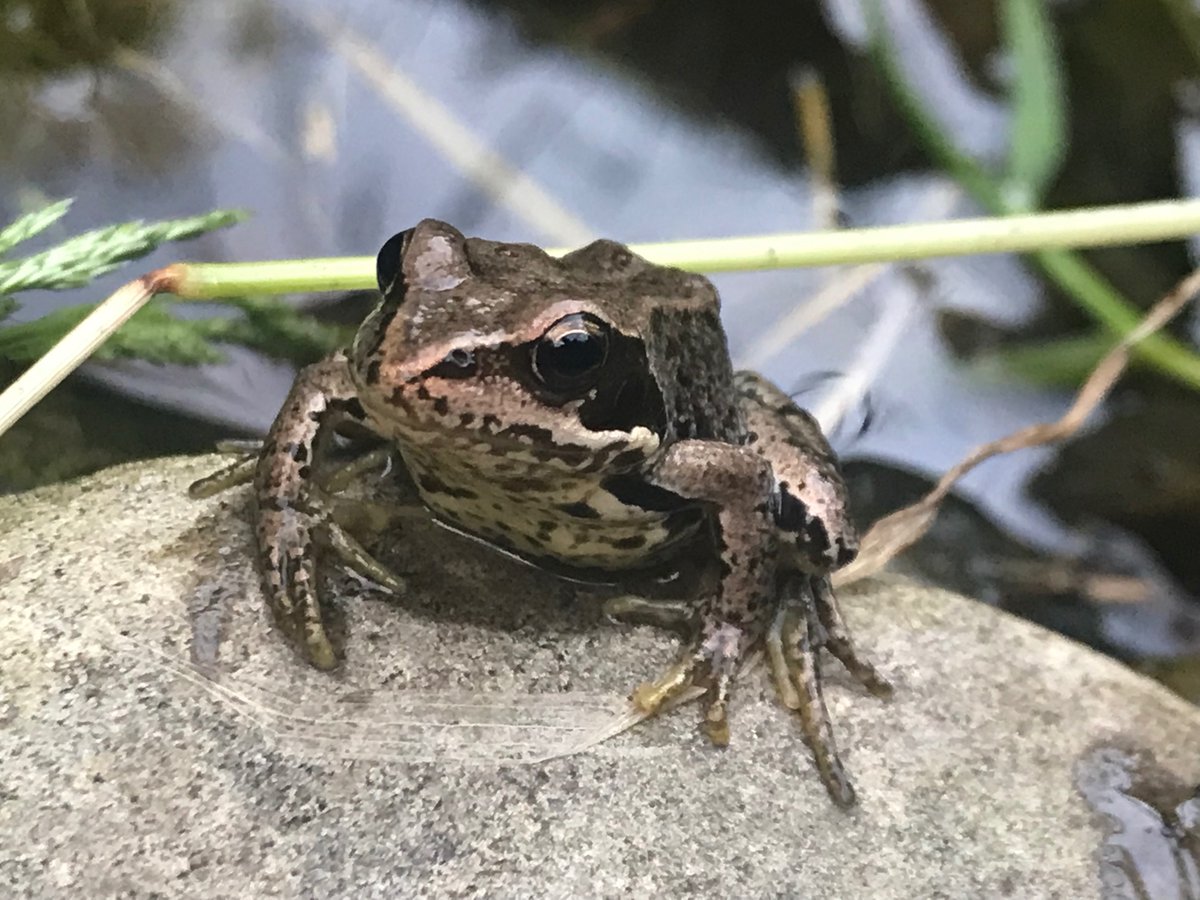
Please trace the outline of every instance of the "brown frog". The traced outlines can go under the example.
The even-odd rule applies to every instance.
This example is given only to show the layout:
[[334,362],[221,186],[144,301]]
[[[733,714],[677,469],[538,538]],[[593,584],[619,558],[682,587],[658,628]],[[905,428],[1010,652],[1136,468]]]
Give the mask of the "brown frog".
[[[733,371],[713,285],[703,277],[649,263],[618,243],[602,239],[557,260],[533,245],[469,239],[442,222],[427,220],[389,240],[377,258],[381,301],[358,330],[352,348],[302,370],[254,463],[258,542],[267,597],[278,621],[313,665],[331,669],[338,661],[324,628],[317,582],[317,549],[330,547],[348,566],[394,590],[404,586],[332,519],[327,495],[311,477],[326,435],[350,420],[392,444],[434,518],[533,563],[582,578],[636,585],[650,574],[684,568],[705,573],[683,616],[695,638],[661,678],[634,690],[633,702],[648,714],[693,685],[707,686],[705,727],[716,744],[728,741],[726,708],[731,679],[749,650],[764,644],[780,698],[798,714],[823,782],[836,802],[847,807],[855,797],[838,756],[822,694],[819,648],[825,648],[872,692],[886,696],[891,687],[855,650],[831,589],[829,573],[853,559],[858,547],[835,457],[814,419],[756,373]],[[197,486],[197,493],[238,480],[236,472]]]

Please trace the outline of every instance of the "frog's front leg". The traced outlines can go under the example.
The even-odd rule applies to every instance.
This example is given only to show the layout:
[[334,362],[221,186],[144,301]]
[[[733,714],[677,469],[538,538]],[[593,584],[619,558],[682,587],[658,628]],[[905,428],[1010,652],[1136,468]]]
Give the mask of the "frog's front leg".
[[768,461],[775,476],[779,498],[778,523],[781,532],[782,556],[778,596],[779,608],[766,637],[767,656],[779,696],[785,705],[796,711],[823,780],[832,798],[842,806],[852,805],[855,796],[840,761],[822,692],[821,647],[840,660],[849,672],[876,696],[889,697],[892,686],[856,649],[838,607],[828,574],[853,559],[858,549],[857,535],[846,508],[846,491],[835,456],[814,418],[799,407],[783,391],[752,372],[739,372],[735,383],[748,431],[748,445]]
[[654,713],[667,701],[696,682],[699,669],[706,669],[712,685],[706,717],[707,732],[716,744],[728,742],[726,707],[729,685],[743,654],[763,633],[775,587],[777,539],[773,513],[773,477],[769,464],[750,449],[714,441],[685,440],[670,447],[648,477],[651,482],[684,498],[713,506],[713,540],[721,571],[714,591],[703,598],[699,610],[699,635],[693,647],[657,681],[640,686],[633,694],[634,703],[645,712]]
[[331,506],[324,491],[316,487],[315,474],[322,447],[335,425],[348,417],[362,422],[363,416],[343,353],[336,353],[301,372],[269,432],[255,468],[256,532],[264,588],[275,619],[313,665],[326,670],[337,665],[337,657],[326,633],[317,586],[317,556],[320,549],[331,548],[347,566],[397,592],[403,588],[402,582],[376,561],[348,532],[334,521]]

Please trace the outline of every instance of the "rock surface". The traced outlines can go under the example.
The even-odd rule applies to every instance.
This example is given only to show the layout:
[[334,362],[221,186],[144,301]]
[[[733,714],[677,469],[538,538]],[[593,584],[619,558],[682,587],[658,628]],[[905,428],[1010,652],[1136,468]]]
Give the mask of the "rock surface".
[[1107,743],[1153,752],[1158,768],[1183,785],[1200,782],[1200,711],[1108,659],[971,601],[890,579],[842,595],[859,641],[898,685],[893,703],[874,701],[835,669],[826,695],[861,805],[848,815],[828,802],[794,722],[776,702],[762,672],[744,675],[734,696],[732,746],[716,751],[699,735],[696,709],[687,706],[596,745],[592,739],[622,713],[624,693],[671,660],[677,639],[654,628],[610,625],[577,589],[430,527],[413,524],[390,562],[408,575],[412,593],[400,603],[340,580],[347,663],[332,676],[303,667],[270,624],[251,564],[246,488],[203,503],[186,499],[186,484],[218,464],[210,457],[116,468],[88,480],[0,500],[0,880],[6,896],[552,896],[1088,897],[1101,895],[1100,849],[1108,828],[1075,787],[1079,762]]

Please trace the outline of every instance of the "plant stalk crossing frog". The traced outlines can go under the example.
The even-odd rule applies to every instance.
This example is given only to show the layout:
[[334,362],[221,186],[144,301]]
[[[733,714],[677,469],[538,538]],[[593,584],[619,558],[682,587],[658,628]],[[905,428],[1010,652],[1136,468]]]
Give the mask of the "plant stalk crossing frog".
[[830,585],[829,573],[853,559],[858,546],[835,456],[814,419],[756,373],[733,371],[713,284],[701,276],[652,264],[615,241],[600,240],[556,260],[534,245],[468,239],[448,224],[426,220],[386,242],[376,264],[382,299],[360,327],[350,348],[302,370],[253,464],[259,549],[265,590],[275,617],[312,665],[332,669],[338,660],[325,630],[317,581],[317,549],[332,550],[345,564],[396,591],[404,585],[332,520],[327,495],[313,484],[312,472],[327,435],[347,422],[357,423],[392,446],[435,519],[528,561],[562,572],[634,585],[648,573],[685,567],[706,572],[683,617],[693,640],[662,677],[633,691],[633,702],[649,714],[694,685],[706,686],[705,729],[716,744],[728,741],[727,700],[735,669],[753,647],[764,646],[779,696],[798,716],[822,779],[834,801],[848,807],[855,794],[840,762],[822,692],[820,648],[828,651],[874,694],[888,695],[890,685],[854,648]]

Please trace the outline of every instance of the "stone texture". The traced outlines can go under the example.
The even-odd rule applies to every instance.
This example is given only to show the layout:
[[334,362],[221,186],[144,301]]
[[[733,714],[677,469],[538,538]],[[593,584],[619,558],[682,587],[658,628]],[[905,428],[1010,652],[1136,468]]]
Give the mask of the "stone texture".
[[762,671],[743,676],[733,704],[733,744],[722,752],[705,743],[690,706],[595,744],[624,709],[623,694],[671,660],[676,638],[652,628],[609,624],[583,592],[432,527],[413,523],[390,561],[410,576],[411,594],[399,603],[337,579],[348,661],[332,676],[303,667],[274,630],[260,598],[250,557],[247,489],[202,503],[186,499],[186,483],[218,464],[206,457],[110,469],[88,480],[0,500],[0,882],[5,896],[520,896],[1090,897],[1100,894],[1098,855],[1106,824],[1080,797],[1073,775],[1079,760],[1105,742],[1152,751],[1161,770],[1190,785],[1200,781],[1200,712],[1108,659],[971,601],[891,579],[842,594],[858,639],[898,684],[896,700],[880,704],[835,670],[827,696],[861,806],[848,815],[830,805],[793,721],[775,701]]

